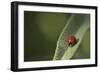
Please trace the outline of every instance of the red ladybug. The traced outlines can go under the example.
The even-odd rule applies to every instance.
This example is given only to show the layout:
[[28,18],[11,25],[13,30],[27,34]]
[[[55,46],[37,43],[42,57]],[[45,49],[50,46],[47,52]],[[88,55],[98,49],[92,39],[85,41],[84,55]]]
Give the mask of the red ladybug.
[[68,44],[71,45],[75,45],[77,41],[75,36],[69,36],[67,40]]

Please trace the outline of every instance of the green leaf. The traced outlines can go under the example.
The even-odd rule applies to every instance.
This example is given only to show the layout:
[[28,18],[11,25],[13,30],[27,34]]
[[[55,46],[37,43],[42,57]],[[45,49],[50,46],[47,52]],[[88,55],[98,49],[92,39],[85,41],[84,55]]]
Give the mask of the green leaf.
[[[59,38],[57,42],[57,46],[55,52],[55,54],[53,60],[62,60],[60,59],[66,60],[71,59],[77,50],[79,46],[82,41],[84,35],[87,31],[89,28],[89,15],[87,14],[73,14],[70,18],[68,22],[65,26],[61,33]],[[71,35],[74,35],[77,39],[77,43],[73,46],[69,46],[67,42],[66,43],[66,39],[69,38],[67,37]]]
[[80,45],[75,53],[71,59],[89,59],[90,57],[90,29],[88,30],[87,31],[84,36],[80,44]]

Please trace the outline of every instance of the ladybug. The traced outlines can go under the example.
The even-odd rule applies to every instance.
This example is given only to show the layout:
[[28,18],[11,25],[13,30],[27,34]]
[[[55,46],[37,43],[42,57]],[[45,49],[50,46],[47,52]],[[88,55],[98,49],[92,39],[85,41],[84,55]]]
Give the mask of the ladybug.
[[73,46],[74,45],[75,45],[77,41],[75,36],[69,36],[67,40],[68,44]]

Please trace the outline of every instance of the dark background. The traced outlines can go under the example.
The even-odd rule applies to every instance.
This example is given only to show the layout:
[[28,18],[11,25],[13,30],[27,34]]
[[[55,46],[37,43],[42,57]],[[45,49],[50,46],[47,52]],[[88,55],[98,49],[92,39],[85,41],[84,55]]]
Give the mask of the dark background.
[[70,14],[61,13],[57,13],[43,12],[38,12],[24,11],[24,61],[43,61],[52,60],[55,52],[57,40],[61,32],[67,21],[70,16]]

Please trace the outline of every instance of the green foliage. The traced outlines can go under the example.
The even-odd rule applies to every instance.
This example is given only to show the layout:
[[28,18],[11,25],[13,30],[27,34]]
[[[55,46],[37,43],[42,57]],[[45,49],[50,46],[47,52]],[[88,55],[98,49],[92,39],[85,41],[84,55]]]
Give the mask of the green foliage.
[[[84,42],[84,40],[87,40],[88,41],[89,38],[88,39],[86,38],[83,40],[84,37],[84,38],[87,31],[89,30],[89,24],[91,24],[89,23],[89,15],[85,15],[85,14],[73,14],[70,18],[68,22],[61,33],[60,36],[57,42],[57,47],[56,48],[55,54],[53,60],[68,60],[68,59],[71,59],[77,51],[78,49],[81,49],[84,50],[83,58],[85,58],[86,57],[87,58],[87,56],[89,57],[89,54],[87,54],[87,56],[86,56],[85,51],[87,51],[88,50],[88,53],[89,53],[89,50],[88,49],[90,48],[88,46],[89,45],[89,42]],[[66,40],[66,38],[68,38],[68,36],[73,35],[77,38],[77,43],[74,46],[69,46]],[[81,47],[79,47],[81,43],[83,42],[83,45],[81,45]],[[81,55],[81,52],[80,52],[79,56]],[[88,49],[87,50],[85,48],[87,48],[88,47]],[[87,34],[87,36],[90,36]],[[78,55],[77,56],[76,59],[77,59]],[[82,49],[83,47],[84,49]],[[81,59],[82,57],[80,58]],[[85,55],[85,56],[84,55]]]

